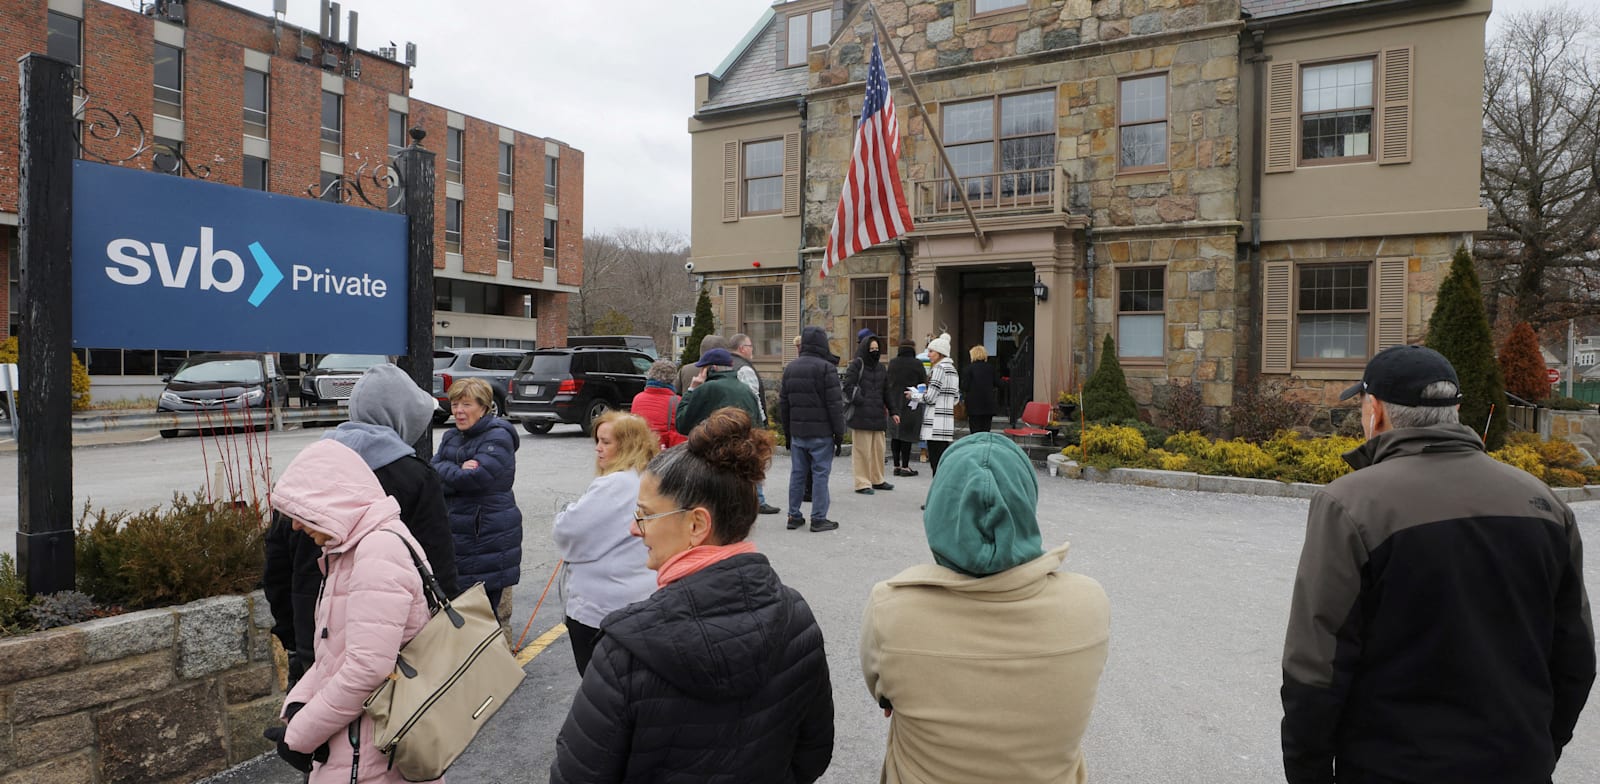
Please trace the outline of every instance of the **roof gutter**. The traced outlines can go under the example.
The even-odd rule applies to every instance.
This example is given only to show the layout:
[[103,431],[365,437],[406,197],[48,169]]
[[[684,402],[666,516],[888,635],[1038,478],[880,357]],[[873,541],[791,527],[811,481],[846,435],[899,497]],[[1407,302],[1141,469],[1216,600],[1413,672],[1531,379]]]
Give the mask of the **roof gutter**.
[[1279,15],[1263,18],[1246,15],[1246,31],[1281,29],[1327,23],[1378,13],[1413,10],[1427,6],[1458,2],[1460,0],[1375,0],[1371,2],[1349,4],[1312,11]]
[[765,110],[790,109],[795,108],[797,100],[804,100],[804,96],[800,93],[777,98],[767,99],[759,102],[733,105],[695,112],[690,118],[700,120],[721,117],[727,115],[750,112],[757,112]]

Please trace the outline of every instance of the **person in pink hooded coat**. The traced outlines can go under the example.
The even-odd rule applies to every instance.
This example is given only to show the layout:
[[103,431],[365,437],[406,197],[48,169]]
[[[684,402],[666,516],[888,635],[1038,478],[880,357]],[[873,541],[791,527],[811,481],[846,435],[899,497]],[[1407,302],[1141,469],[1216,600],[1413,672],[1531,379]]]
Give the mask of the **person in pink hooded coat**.
[[322,549],[323,588],[316,609],[315,663],[285,698],[282,746],[301,754],[311,754],[326,743],[326,761],[311,768],[310,782],[349,782],[355,761],[349,737],[349,724],[359,720],[360,740],[358,782],[400,783],[405,781],[373,744],[374,723],[363,713],[363,701],[392,673],[401,647],[420,631],[430,617],[422,581],[406,545],[420,556],[423,551],[400,520],[398,503],[386,494],[359,454],[341,443],[326,439],[307,446],[286,469],[271,493],[271,507],[293,519],[295,528],[306,531]]

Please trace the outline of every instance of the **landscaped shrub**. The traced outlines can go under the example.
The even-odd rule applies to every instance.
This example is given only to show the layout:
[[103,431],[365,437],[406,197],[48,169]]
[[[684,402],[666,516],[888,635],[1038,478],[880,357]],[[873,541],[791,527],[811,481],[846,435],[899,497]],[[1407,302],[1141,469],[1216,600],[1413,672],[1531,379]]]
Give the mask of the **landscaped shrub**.
[[1195,459],[1187,454],[1170,452],[1164,449],[1152,449],[1147,455],[1146,462],[1150,467],[1170,471],[1193,471],[1195,466]]
[[[72,411],[82,411],[91,407],[90,380],[87,370],[75,352],[71,357],[71,375]],[[0,364],[13,364],[19,361],[20,346],[18,336],[13,336],[0,343]],[[0,398],[0,408],[4,407],[3,398]]]
[[15,563],[11,555],[7,553],[0,553],[0,635],[10,633],[25,621],[22,615],[29,603],[24,582],[17,573]]
[[1156,420],[1160,425],[1172,431],[1186,431],[1211,432],[1215,423],[1206,408],[1198,385],[1191,382],[1174,382],[1157,390],[1155,403]]
[[1281,431],[1306,425],[1311,416],[1311,407],[1287,396],[1281,383],[1275,380],[1264,381],[1258,379],[1237,389],[1228,413],[1228,425],[1233,437],[1257,443],[1268,441]]
[[1532,403],[1537,403],[1550,395],[1551,387],[1546,378],[1546,369],[1537,337],[1531,325],[1526,322],[1519,322],[1510,332],[1500,347],[1498,358],[1507,393],[1518,396]]
[[1125,377],[1117,356],[1115,342],[1111,335],[1106,334],[1099,364],[1084,386],[1081,397],[1085,416],[1090,422],[1103,421],[1117,422],[1138,418],[1137,405],[1128,390]]
[[1092,425],[1084,430],[1081,438],[1080,453],[1089,458],[1097,456],[1111,457],[1122,463],[1130,463],[1137,462],[1145,456],[1148,446],[1142,434],[1135,428],[1122,425]]
[[26,615],[35,629],[45,630],[82,622],[95,617],[98,606],[89,596],[77,591],[62,591],[58,593],[37,595],[26,611]]
[[1343,458],[1344,453],[1356,448],[1363,442],[1359,439],[1339,436],[1332,436],[1309,439],[1304,438],[1294,431],[1282,431],[1279,435],[1263,445],[1266,452],[1276,460],[1280,468],[1280,478],[1290,481],[1326,484],[1353,470]]
[[205,597],[250,591],[259,582],[264,556],[263,541],[265,510],[244,502],[206,502],[198,493],[193,497],[175,493],[170,508],[153,507],[139,512],[91,512],[87,504],[77,532],[77,561],[79,589],[101,602],[135,608],[190,602]]
[[1155,445],[1163,444],[1170,434],[1169,430],[1138,419],[1128,419],[1115,423],[1126,427],[1130,427],[1138,431],[1144,439],[1146,444]]
[[1463,400],[1460,409],[1460,421],[1480,434],[1488,424],[1485,442],[1489,451],[1498,450],[1504,445],[1508,426],[1506,416],[1507,400],[1490,327],[1483,302],[1479,280],[1470,255],[1464,246],[1456,251],[1449,273],[1439,286],[1436,306],[1428,324],[1426,345],[1442,354],[1453,366],[1460,381]]
[[1539,407],[1565,411],[1577,411],[1594,410],[1595,405],[1578,399],[1560,396],[1550,396],[1539,401]]
[[1554,467],[1546,467],[1545,481],[1552,487],[1582,487],[1585,483],[1585,474],[1578,470]]
[[1545,476],[1545,467],[1540,458],[1538,447],[1522,443],[1510,443],[1498,450],[1491,452],[1490,456],[1501,462],[1521,469],[1543,480]]
[[1252,478],[1271,478],[1277,465],[1273,457],[1256,444],[1240,439],[1224,441],[1216,441],[1206,450],[1205,459],[1211,463],[1222,473],[1229,476]]
[[1573,470],[1582,468],[1584,460],[1582,453],[1572,442],[1559,438],[1538,442],[1537,447],[1541,462],[1548,468],[1555,468]]
[[1211,446],[1211,440],[1198,432],[1188,431],[1173,434],[1163,444],[1165,451],[1186,455],[1192,457],[1202,457]]

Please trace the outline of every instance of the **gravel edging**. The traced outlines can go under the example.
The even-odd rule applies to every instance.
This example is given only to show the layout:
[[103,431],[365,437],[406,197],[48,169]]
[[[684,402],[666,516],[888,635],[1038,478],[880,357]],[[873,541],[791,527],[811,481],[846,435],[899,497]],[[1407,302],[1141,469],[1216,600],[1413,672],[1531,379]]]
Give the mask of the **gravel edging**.
[[[1324,485],[1309,483],[1287,483],[1274,480],[1204,475],[1186,472],[1131,468],[1100,469],[1082,465],[1058,453],[1046,458],[1050,475],[1070,479],[1177,490],[1231,493],[1265,497],[1310,498]],[[1563,503],[1600,500],[1600,485],[1590,485],[1583,487],[1549,489]]]

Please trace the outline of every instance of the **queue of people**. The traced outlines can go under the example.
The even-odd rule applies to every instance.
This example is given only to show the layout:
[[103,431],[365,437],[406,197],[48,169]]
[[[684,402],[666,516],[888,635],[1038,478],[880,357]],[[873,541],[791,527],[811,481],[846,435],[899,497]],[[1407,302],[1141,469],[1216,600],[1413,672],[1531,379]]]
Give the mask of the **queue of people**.
[[[1356,469],[1314,497],[1291,604],[1283,660],[1282,753],[1288,782],[1548,781],[1596,679],[1595,641],[1573,513],[1541,483],[1488,457],[1476,435],[1456,421],[1461,386],[1448,361],[1429,349],[1407,346],[1380,351],[1345,397],[1360,396],[1366,443],[1344,457]],[[580,686],[558,737],[549,781],[815,781],[827,770],[834,749],[833,688],[821,630],[809,606],[750,540],[774,446],[756,391],[740,379],[734,350],[705,350],[677,401],[669,365],[651,369],[658,386],[638,413],[608,412],[593,427],[596,477],[582,497],[557,514],[552,535],[566,565],[562,595]],[[875,585],[865,601],[858,651],[866,690],[890,721],[882,782],[1085,782],[1090,774],[1083,742],[1109,653],[1110,601],[1095,579],[1063,570],[1068,544],[1047,545],[1039,527],[1037,471],[1012,440],[981,430],[956,440],[952,412],[962,389],[947,334],[928,342],[932,374],[920,376],[911,344],[885,369],[878,336],[863,334],[842,385],[824,331],[807,327],[779,390],[777,412],[791,451],[788,529],[799,528],[805,479],[812,481],[811,531],[831,530],[827,479],[835,441],[847,427],[871,465],[855,464],[856,489],[881,490],[884,431],[892,430],[896,475],[907,475],[912,430],[928,444],[932,480],[922,518],[931,560]],[[270,737],[283,757],[318,781],[393,782],[360,704],[394,667],[396,653],[427,621],[430,611],[408,549],[456,567],[459,585],[511,586],[503,570],[516,434],[492,416],[469,378],[450,389],[455,428],[445,434],[431,473],[403,451],[423,436],[428,408],[402,373],[388,365],[364,376],[351,402],[352,421],[300,453],[273,491],[267,594],[296,679]],[[306,558],[321,577],[307,608]],[[965,375],[970,386],[994,386],[981,371]],[[665,426],[684,440],[667,446]]]

